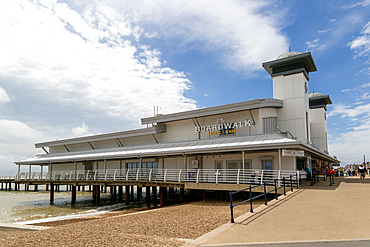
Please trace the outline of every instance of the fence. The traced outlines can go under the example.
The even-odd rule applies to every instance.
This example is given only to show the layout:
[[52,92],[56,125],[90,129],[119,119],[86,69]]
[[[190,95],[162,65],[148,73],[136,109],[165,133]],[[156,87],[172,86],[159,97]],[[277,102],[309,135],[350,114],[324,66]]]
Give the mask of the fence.
[[[233,210],[233,208],[244,203],[249,202],[250,202],[250,212],[253,213],[253,200],[261,197],[264,196],[264,202],[266,206],[267,204],[267,194],[273,192],[275,193],[275,199],[278,199],[277,194],[277,190],[283,188],[284,190],[283,194],[286,195],[286,184],[290,184],[290,188],[292,192],[293,190],[293,184],[296,184],[296,187],[299,188],[299,177],[297,173],[295,178],[294,180],[292,175],[289,176],[289,178],[288,183],[285,177],[279,180],[275,179],[273,183],[264,181],[262,184],[252,186],[251,184],[248,188],[233,192],[229,192],[230,199],[231,219],[231,223],[234,223]],[[243,201],[233,205],[232,198],[233,195],[241,192],[248,191],[249,189],[249,199]],[[254,197],[252,195],[252,189],[260,187],[263,186],[263,191],[265,192]],[[267,185],[274,185],[274,189],[269,191],[266,191]],[[281,186],[277,185],[281,183]]]
[[28,172],[15,174],[15,180],[50,180],[54,181],[69,180],[115,180],[138,181],[178,182],[211,183],[254,184],[262,184],[265,182],[272,182],[275,180],[280,180],[284,177],[294,176],[298,176],[299,172],[294,171],[243,169],[143,169],[140,168],[136,169],[118,169],[84,170],[54,171],[43,173],[36,172],[30,173]]

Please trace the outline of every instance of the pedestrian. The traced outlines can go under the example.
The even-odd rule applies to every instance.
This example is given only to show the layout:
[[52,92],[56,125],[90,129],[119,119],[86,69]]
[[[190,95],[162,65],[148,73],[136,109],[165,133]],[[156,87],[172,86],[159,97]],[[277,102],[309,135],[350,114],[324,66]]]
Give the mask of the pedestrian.
[[307,166],[305,170],[307,173],[307,179],[306,177],[307,181],[311,181],[311,171],[308,166]]
[[352,176],[351,171],[349,168],[348,170],[347,173],[348,171],[348,176]]
[[360,176],[360,182],[363,183],[364,183],[364,179],[366,175],[366,166],[365,168],[363,164],[359,164],[361,165],[358,167],[358,173]]

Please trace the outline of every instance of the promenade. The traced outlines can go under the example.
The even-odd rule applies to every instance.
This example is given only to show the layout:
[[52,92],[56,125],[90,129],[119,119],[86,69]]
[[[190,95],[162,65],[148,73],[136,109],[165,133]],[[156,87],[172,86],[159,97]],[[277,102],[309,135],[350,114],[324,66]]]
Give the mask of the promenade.
[[[300,190],[296,190],[285,197],[283,196],[276,201],[272,201],[266,206],[261,206],[255,210],[253,214],[248,213],[236,219],[236,224],[228,223],[217,229],[199,238],[195,241],[184,246],[237,246],[261,244],[268,246],[274,245],[283,246],[289,243],[313,243],[317,242],[328,243],[326,246],[335,246],[342,241],[350,244],[345,246],[350,246],[352,240],[361,240],[364,245],[370,244],[370,228],[367,226],[370,221],[370,215],[367,210],[370,205],[370,177],[365,178],[365,183],[360,183],[359,177],[337,177],[333,186],[329,186],[329,179],[323,180],[311,187],[305,180]],[[318,246],[316,245],[296,245],[299,246]]]

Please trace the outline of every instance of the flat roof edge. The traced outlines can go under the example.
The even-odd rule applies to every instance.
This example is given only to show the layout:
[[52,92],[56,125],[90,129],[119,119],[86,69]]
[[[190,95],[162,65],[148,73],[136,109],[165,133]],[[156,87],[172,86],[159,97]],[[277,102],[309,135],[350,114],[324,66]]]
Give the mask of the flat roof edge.
[[230,104],[212,107],[193,110],[188,111],[169,114],[152,117],[142,118],[141,121],[143,125],[147,124],[158,123],[164,123],[172,121],[176,121],[195,118],[199,117],[203,117],[234,112],[264,108],[283,108],[283,101],[278,99],[272,99],[266,98],[268,99],[260,99]]

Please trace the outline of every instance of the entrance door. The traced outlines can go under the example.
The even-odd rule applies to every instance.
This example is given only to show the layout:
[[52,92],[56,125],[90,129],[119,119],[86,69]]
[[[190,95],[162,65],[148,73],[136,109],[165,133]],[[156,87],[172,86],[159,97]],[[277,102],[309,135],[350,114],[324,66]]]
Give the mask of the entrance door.
[[271,171],[272,169],[272,161],[262,161],[262,169],[264,170]]

